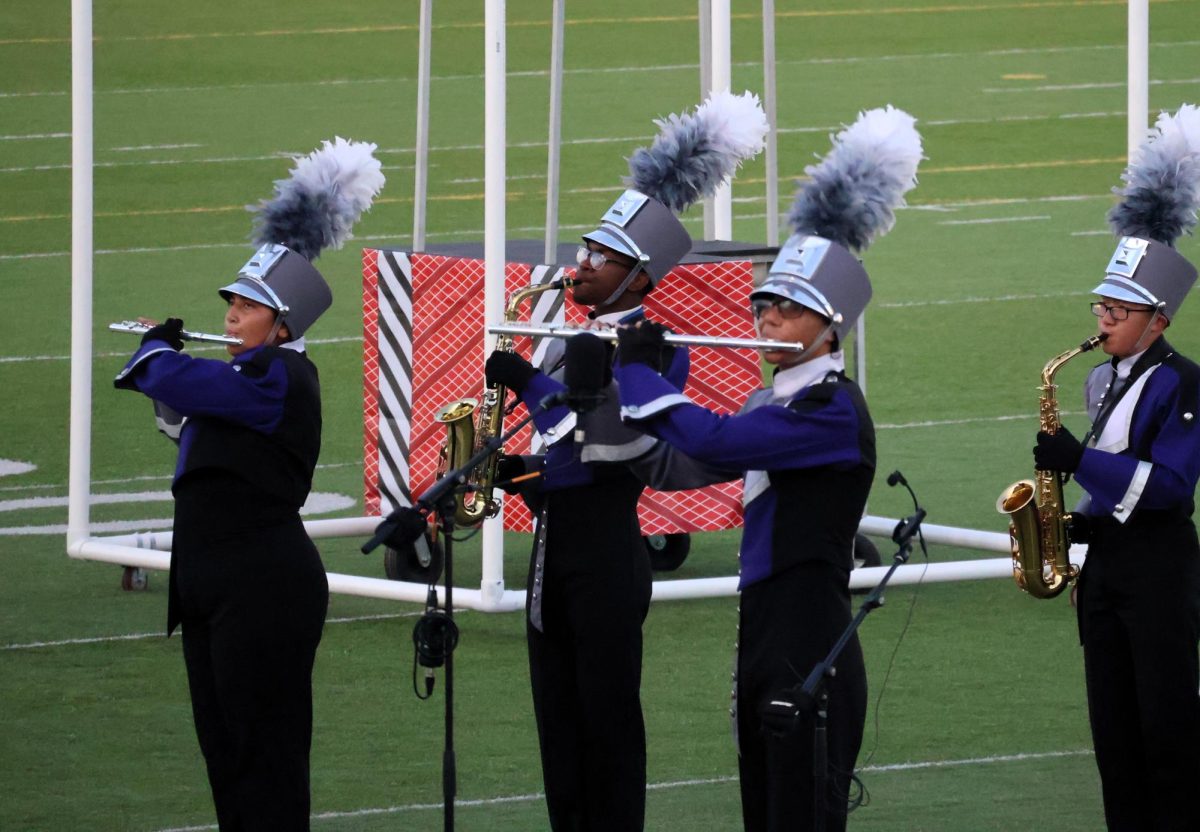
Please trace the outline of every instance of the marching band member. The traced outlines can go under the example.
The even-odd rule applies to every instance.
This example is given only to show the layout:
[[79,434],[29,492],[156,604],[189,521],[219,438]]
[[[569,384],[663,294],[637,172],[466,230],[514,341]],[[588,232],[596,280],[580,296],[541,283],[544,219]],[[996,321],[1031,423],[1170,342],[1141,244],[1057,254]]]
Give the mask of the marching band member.
[[1194,495],[1200,475],[1200,367],[1177,352],[1163,337],[1197,277],[1197,269],[1171,246],[1195,222],[1200,195],[1200,110],[1185,105],[1175,117],[1162,113],[1153,134],[1124,176],[1123,200],[1109,213],[1110,224],[1120,239],[1091,305],[1110,360],[1094,368],[1086,382],[1085,399],[1092,426],[1082,443],[1063,427],[1056,434],[1038,433],[1034,456],[1037,469],[1073,473],[1086,495],[1073,517],[1084,519],[1072,529],[1072,540],[1089,543],[1087,557],[1077,584],[1078,623],[1084,658],[1090,720],[1108,830],[1200,830],[1200,807],[1191,791],[1200,769],[1200,667],[1200,550],[1193,521]]
[[[558,832],[632,832],[644,826],[646,771],[645,731],[640,701],[642,630],[651,595],[651,570],[637,515],[637,501],[646,484],[665,488],[664,469],[670,449],[655,439],[621,423],[616,392],[610,379],[598,408],[575,415],[562,405],[535,416],[534,424],[549,446],[543,458],[501,457],[499,479],[510,479],[528,470],[542,472],[536,491],[523,493],[537,517],[527,596],[527,633],[532,689],[551,827]],[[674,214],[714,190],[745,159],[761,150],[768,124],[755,96],[714,95],[692,114],[669,117],[651,149],[639,149],[630,160],[630,185],[579,247],[573,299],[591,308],[588,319],[592,327],[611,327],[643,320],[642,300],[690,250],[691,238]],[[487,363],[487,383],[507,386],[532,409],[546,396],[563,390],[562,343],[555,341],[540,371],[513,352],[493,352]],[[687,355],[681,351],[670,364],[658,368],[681,390],[687,375]]]
[[[184,355],[180,319],[172,318],[145,333],[140,347],[114,381],[115,387],[140,392],[153,400],[161,417],[173,414],[179,453],[172,489],[175,503],[168,609],[168,636],[180,624],[195,726],[206,764],[219,826],[223,830],[307,830],[309,826],[309,758],[312,729],[312,671],[328,602],[328,585],[319,553],[305,532],[299,513],[310,491],[321,442],[321,402],[317,369],[306,355],[303,336],[332,303],[331,289],[310,261],[324,246],[338,244],[384,182],[371,146],[338,140],[297,163],[292,180],[277,183],[279,198],[260,206],[259,250],[219,293],[226,302],[225,333],[243,341],[227,347],[231,362]],[[318,216],[306,208],[314,203],[327,206]]]
[[764,723],[762,710],[782,692],[800,686],[808,672],[824,658],[850,621],[849,575],[852,568],[853,543],[872,482],[876,462],[873,424],[861,391],[846,375],[842,344],[871,297],[869,276],[850,249],[862,249],[894,222],[893,209],[913,185],[922,147],[911,116],[891,108],[868,112],[837,137],[835,148],[820,165],[806,170],[814,179],[801,190],[790,219],[797,233],[784,244],[764,283],[750,294],[750,305],[760,337],[805,344],[804,352],[765,352],[764,359],[775,367],[772,386],[753,393],[737,415],[718,415],[691,402],[654,367],[669,350],[662,341],[663,328],[649,323],[619,330],[621,362],[616,371],[623,419],[702,463],[744,472],[744,531],[739,554],[740,615],[733,709],[745,829],[777,832],[811,828],[815,798],[823,803],[827,830],[845,829],[849,782],[861,742],[867,695],[862,653],[856,636],[841,656],[828,686],[829,792],[814,798],[811,719],[783,732]]

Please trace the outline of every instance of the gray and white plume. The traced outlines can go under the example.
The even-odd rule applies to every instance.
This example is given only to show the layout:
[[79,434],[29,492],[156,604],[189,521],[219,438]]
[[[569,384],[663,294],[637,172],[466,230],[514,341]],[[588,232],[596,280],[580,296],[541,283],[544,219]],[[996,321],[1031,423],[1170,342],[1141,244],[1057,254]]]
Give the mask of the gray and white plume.
[[1190,233],[1197,223],[1197,210],[1200,205],[1200,112],[1195,105],[1184,104],[1175,115],[1161,113],[1147,140],[1137,150],[1132,161],[1121,177],[1125,185],[1113,189],[1123,199],[1108,212],[1109,225],[1118,236],[1131,236],[1158,241],[1170,246],[1185,233]]
[[807,166],[804,172],[812,179],[801,184],[787,220],[795,232],[812,234],[832,240],[854,251],[861,251],[892,228],[895,222],[895,209],[905,204],[904,195],[917,184],[916,172],[923,155],[921,138],[915,127],[916,119],[906,112],[888,105],[861,113],[855,123],[832,137],[833,147],[819,164]]
[[701,199],[712,195],[721,183],[730,178],[744,160],[752,158],[764,149],[769,126],[757,96],[749,92],[734,96],[727,90],[713,93],[691,113],[675,114],[654,121],[661,130],[649,148],[640,148],[628,159],[630,174],[624,181],[626,186],[652,197],[679,213]]
[[335,137],[307,156],[295,158],[290,178],[275,181],[275,196],[247,209],[256,213],[256,226],[252,237],[256,245],[271,243],[281,244],[312,261],[326,248],[339,248],[350,238],[353,225],[369,207],[385,183],[380,162],[372,156],[378,145],[372,143],[348,141],[340,137]]

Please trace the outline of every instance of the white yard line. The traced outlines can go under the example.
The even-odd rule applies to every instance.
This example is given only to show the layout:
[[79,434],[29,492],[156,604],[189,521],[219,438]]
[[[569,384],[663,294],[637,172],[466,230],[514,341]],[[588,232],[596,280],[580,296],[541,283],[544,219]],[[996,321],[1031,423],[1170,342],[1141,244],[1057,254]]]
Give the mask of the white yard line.
[[1027,216],[992,218],[984,218],[965,220],[952,220],[938,221],[937,224],[947,226],[992,224],[1016,222],[1043,221],[1052,219],[1049,215],[1032,215]]
[[[1016,763],[1051,759],[1093,756],[1093,751],[1089,749],[989,756],[955,760],[923,761],[888,765],[867,766],[859,771],[882,773]],[[443,808],[443,803],[415,803],[392,806],[345,811],[313,813],[312,820],[332,820],[405,813],[419,811],[437,811]],[[476,799],[455,799],[455,808],[468,808],[539,802],[545,798],[544,792]],[[688,779],[647,784],[647,789],[653,791],[737,783],[737,776]],[[161,828],[158,832],[199,832],[218,828],[214,825]]]
[[[223,156],[189,159],[124,159],[93,162],[93,168],[98,169],[150,166],[198,165],[244,163],[290,159],[303,154],[298,151],[279,150],[272,153],[240,156]],[[963,125],[1013,123],[1090,118],[1114,118],[1126,116],[1124,111],[1096,111],[1098,112],[974,117],[970,118],[927,119],[920,122],[925,126],[959,126]],[[620,136],[616,137],[587,137],[561,140],[561,146],[609,144],[639,144],[645,142],[645,136]],[[0,167],[0,173],[26,173],[71,169],[69,161],[51,164]],[[827,124],[777,128],[778,134],[826,134],[837,131],[843,125]],[[480,143],[432,146],[429,152],[483,151],[484,145]],[[540,140],[510,141],[506,144],[510,148],[536,149],[546,147],[547,141]],[[414,154],[415,147],[381,148],[380,154]],[[384,165],[385,170],[400,169],[392,165]],[[572,190],[565,193],[576,193]]]

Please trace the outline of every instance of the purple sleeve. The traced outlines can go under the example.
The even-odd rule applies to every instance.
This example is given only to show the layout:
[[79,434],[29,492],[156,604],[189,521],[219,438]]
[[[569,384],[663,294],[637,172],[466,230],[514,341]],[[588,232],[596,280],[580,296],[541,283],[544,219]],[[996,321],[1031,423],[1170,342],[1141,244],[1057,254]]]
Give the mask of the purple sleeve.
[[678,393],[670,382],[644,365],[631,365],[619,373],[623,417],[694,458],[721,468],[743,470],[773,470],[858,462],[863,459],[859,438],[859,416],[852,400],[844,391],[836,391],[826,400],[800,401],[794,406],[771,404],[737,415],[719,415],[697,405]]
[[288,388],[287,368],[282,360],[273,360],[264,374],[245,373],[245,362],[228,363],[213,359],[195,358],[179,352],[160,342],[150,341],[139,349],[115,380],[116,387],[135,389],[186,417],[205,416],[219,418],[265,433],[273,431],[281,420]]

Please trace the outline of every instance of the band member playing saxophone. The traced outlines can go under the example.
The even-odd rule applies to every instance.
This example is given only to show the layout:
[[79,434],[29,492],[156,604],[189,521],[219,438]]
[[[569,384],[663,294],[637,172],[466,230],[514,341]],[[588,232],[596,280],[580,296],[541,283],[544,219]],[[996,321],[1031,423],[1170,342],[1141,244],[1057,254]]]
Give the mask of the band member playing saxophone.
[[673,350],[662,342],[662,328],[646,323],[619,331],[622,362],[617,371],[623,419],[701,462],[744,473],[744,530],[739,556],[740,615],[732,714],[738,748],[744,825],[752,832],[812,829],[818,811],[827,830],[845,829],[850,779],[862,738],[867,692],[862,653],[856,636],[845,648],[829,686],[827,791],[815,795],[811,713],[784,728],[763,717],[771,702],[800,687],[807,673],[823,659],[851,621],[849,584],[854,542],[876,465],[874,428],[860,389],[846,374],[842,346],[872,295],[868,275],[851,249],[861,249],[892,226],[894,210],[914,183],[922,146],[911,115],[889,108],[869,111],[837,137],[835,147],[821,164],[806,170],[813,178],[800,192],[790,218],[796,233],[784,244],[764,283],[750,294],[750,305],[760,337],[804,343],[804,353],[766,351],[763,358],[775,367],[772,386],[753,393],[737,415],[718,415],[690,402],[656,369]]
[[[637,501],[645,485],[666,486],[657,477],[670,448],[620,421],[617,395],[611,379],[612,348],[603,348],[597,356],[609,376],[602,401],[593,411],[576,414],[561,405],[534,417],[548,450],[542,458],[501,457],[498,478],[505,481],[528,470],[543,473],[524,494],[537,520],[528,584],[527,625],[530,671],[550,823],[555,832],[636,832],[644,827],[646,771],[645,732],[640,700],[642,629],[651,595],[651,568],[637,517]],[[662,121],[664,131],[652,148],[638,150],[631,159],[629,185],[578,249],[572,299],[591,308],[590,326],[610,327],[643,319],[642,300],[690,250],[692,240],[675,214],[715,189],[740,163],[762,149],[768,123],[754,95],[715,94],[694,112]],[[487,361],[487,381],[513,389],[531,409],[547,395],[564,390],[559,358],[568,350],[556,339],[540,371],[513,352],[495,351]],[[687,355],[681,351],[673,361],[659,367],[678,391],[687,379]]]
[[1090,720],[1108,830],[1200,830],[1200,807],[1192,790],[1200,770],[1200,665],[1200,549],[1192,519],[1194,494],[1200,475],[1200,367],[1177,352],[1163,337],[1197,277],[1197,269],[1171,246],[1195,221],[1200,182],[1200,110],[1186,105],[1175,117],[1164,113],[1124,176],[1123,200],[1109,213],[1110,224],[1120,239],[1091,305],[1109,360],[1093,369],[1084,389],[1091,428],[1081,442],[1066,430],[1038,434],[1034,456],[1037,469],[1071,473],[1086,493],[1072,534],[1089,548],[1077,585],[1078,622],[1084,657]]

